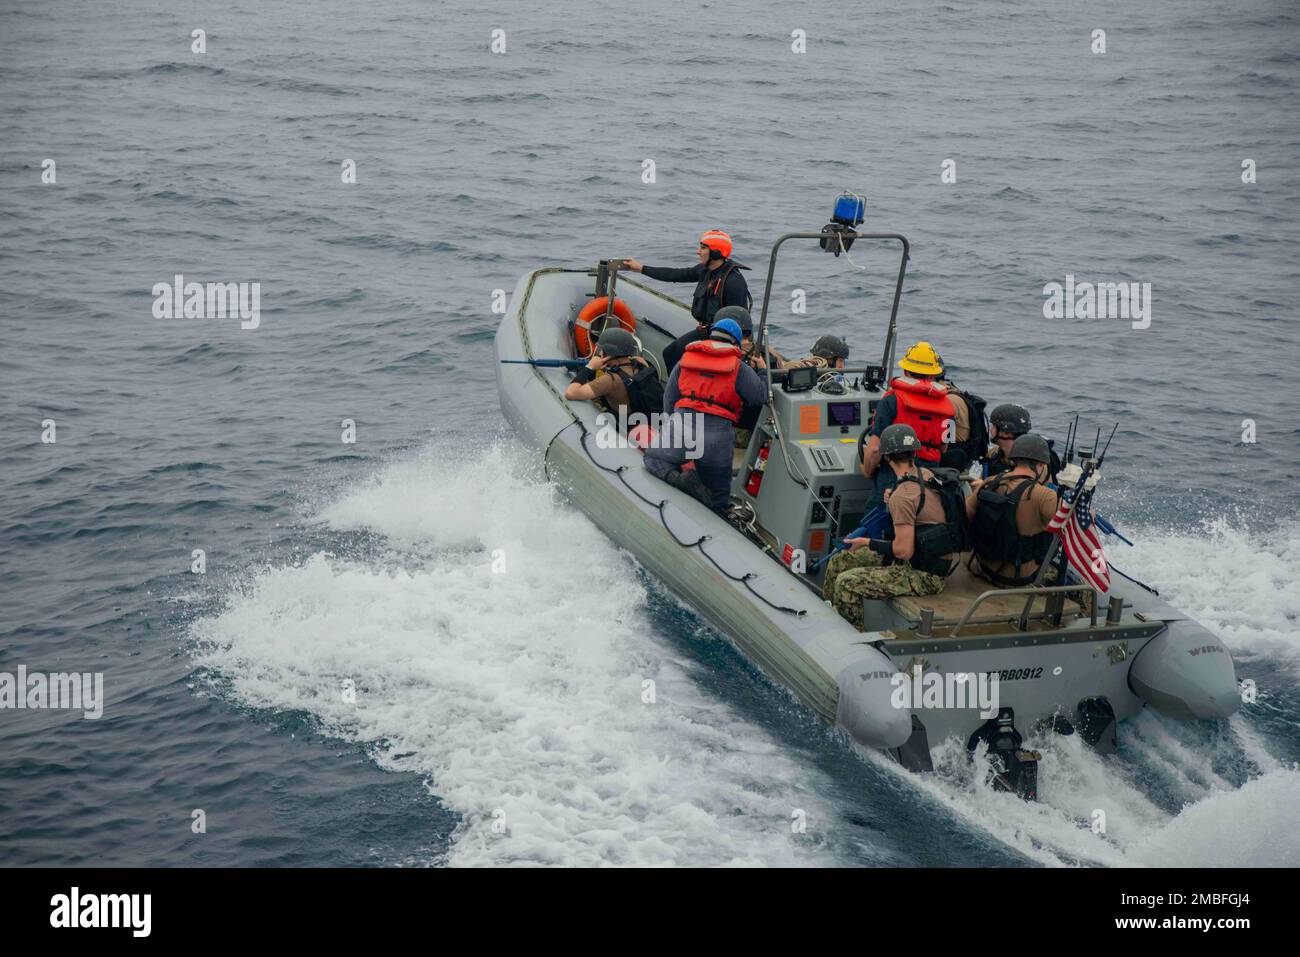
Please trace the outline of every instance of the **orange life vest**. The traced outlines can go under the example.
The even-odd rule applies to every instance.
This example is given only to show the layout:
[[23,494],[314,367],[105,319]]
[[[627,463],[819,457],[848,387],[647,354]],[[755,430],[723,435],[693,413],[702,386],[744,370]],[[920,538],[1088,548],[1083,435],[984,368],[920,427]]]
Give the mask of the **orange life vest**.
[[739,420],[744,404],[736,389],[736,379],[741,361],[739,346],[714,340],[704,340],[688,344],[679,365],[678,386],[681,396],[674,405],[679,409],[690,409],[722,417],[734,423]]
[[889,395],[894,395],[898,408],[893,424],[905,424],[912,427],[923,447],[916,453],[919,460],[937,463],[941,457],[947,423],[955,418],[955,408],[944,387],[938,382],[901,377],[891,381]]

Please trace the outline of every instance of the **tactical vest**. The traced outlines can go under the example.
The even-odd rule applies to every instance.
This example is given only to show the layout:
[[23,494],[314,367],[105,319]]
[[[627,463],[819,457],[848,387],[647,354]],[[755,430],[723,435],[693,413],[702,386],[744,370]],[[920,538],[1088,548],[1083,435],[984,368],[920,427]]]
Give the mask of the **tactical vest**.
[[1009,471],[1014,467],[1011,461],[1003,454],[999,446],[994,445],[989,448],[988,455],[985,460],[986,468],[986,478],[992,478]]
[[[695,290],[691,310],[692,315],[698,323],[711,324],[715,313],[724,305],[722,299],[728,277],[738,269],[748,268],[727,258],[716,270],[707,270],[699,281]],[[747,292],[744,305],[747,310],[752,307],[752,298]],[[739,303],[731,303],[728,305],[742,305]]]
[[927,492],[938,495],[943,506],[945,519],[943,523],[916,524],[914,553],[909,563],[917,570],[946,577],[956,568],[958,554],[970,548],[970,535],[966,518],[965,501],[959,474],[951,469],[935,469],[929,479],[923,481],[919,474],[908,474],[900,477],[897,483],[914,482],[921,488],[917,509],[918,518],[925,503]]
[[968,461],[977,461],[989,448],[990,440],[986,414],[986,400],[979,396],[961,389],[949,382],[947,383],[949,394],[959,396],[966,404],[969,416],[969,437],[960,447],[966,453]]
[[[1051,544],[1053,534],[1046,531],[1030,536],[1021,535],[1018,529],[1017,512],[1020,502],[1037,481],[1032,476],[1016,476],[985,485],[978,494],[978,508],[970,528],[972,548],[985,574],[995,583],[1007,587],[1017,587],[1031,583],[1036,575],[1021,575],[1021,567],[1030,561],[1040,566]],[[991,566],[1014,563],[1014,574],[1009,576],[991,572]],[[1019,481],[1012,490],[1010,484]]]
[[647,367],[639,369],[635,374],[629,375],[618,367],[608,367],[608,371],[619,377],[628,393],[628,414],[642,413],[648,419],[663,412],[664,389],[655,369]]

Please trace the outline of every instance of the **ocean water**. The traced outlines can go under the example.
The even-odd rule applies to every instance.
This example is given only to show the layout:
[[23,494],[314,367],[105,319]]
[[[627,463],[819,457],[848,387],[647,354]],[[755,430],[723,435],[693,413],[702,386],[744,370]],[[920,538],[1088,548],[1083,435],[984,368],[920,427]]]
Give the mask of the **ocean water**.
[[[1295,488],[1300,475],[1300,338],[1292,317],[1300,265],[1300,15],[1284,2],[1004,3],[602,5],[253,3],[5,4],[0,13],[0,488],[0,671],[102,671],[107,701],[99,721],[60,711],[0,710],[0,865],[954,865],[1217,866],[1300,864],[1294,809],[1300,799],[1300,525]],[[757,296],[776,235],[820,227],[843,188],[867,195],[869,225],[913,240],[899,337],[934,341],[959,382],[993,401],[1024,401],[1041,429],[1060,436],[1074,411],[1089,430],[1119,424],[1098,503],[1138,545],[1111,544],[1112,559],[1221,635],[1260,698],[1224,724],[1182,724],[1147,712],[1121,729],[1121,754],[1102,759],[1069,738],[1046,741],[1038,805],[990,791],[955,746],[941,750],[937,774],[922,779],[847,746],[557,497],[499,414],[492,370],[493,296],[539,265],[585,266],[612,254],[687,266],[704,228],[729,229]],[[858,247],[850,263],[810,249],[783,253],[772,291],[775,345],[796,354],[825,330],[845,334],[858,357],[880,351],[894,261]],[[261,282],[260,323],[153,317],[153,287],[179,274],[196,281]],[[1043,286],[1075,279],[1151,283],[1151,322],[1044,318]],[[1107,809],[1107,834],[1089,828],[1092,809]],[[807,313],[790,312],[793,289],[807,291]],[[640,703],[644,679],[656,681],[658,703]]]

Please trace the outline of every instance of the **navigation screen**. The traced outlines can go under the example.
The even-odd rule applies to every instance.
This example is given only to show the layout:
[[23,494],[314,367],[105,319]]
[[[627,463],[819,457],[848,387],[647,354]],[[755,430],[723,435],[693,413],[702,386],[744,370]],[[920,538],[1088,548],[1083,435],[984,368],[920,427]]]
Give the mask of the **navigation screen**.
[[861,422],[861,407],[859,401],[849,402],[831,402],[827,404],[827,421],[829,427],[842,426],[859,426]]

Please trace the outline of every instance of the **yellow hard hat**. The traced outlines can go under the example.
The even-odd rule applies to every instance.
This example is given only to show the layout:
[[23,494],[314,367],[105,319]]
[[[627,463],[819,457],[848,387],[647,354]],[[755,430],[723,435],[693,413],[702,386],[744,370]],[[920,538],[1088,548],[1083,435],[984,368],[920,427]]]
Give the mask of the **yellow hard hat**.
[[919,341],[908,350],[899,364],[903,370],[922,375],[937,375],[942,374],[943,370],[938,353],[928,342]]

